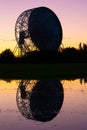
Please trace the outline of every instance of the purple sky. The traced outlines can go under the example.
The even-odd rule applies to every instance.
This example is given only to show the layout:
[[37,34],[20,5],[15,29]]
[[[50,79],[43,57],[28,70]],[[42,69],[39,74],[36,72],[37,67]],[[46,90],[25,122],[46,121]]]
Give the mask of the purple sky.
[[15,27],[15,23],[19,15],[24,11],[28,9],[29,9],[40,6],[45,6],[49,8],[55,12],[60,20],[63,30],[63,41],[62,41],[64,46],[73,46],[78,47],[78,46],[80,42],[84,42],[87,43],[87,7],[87,0],[13,0],[15,1],[9,0],[0,0],[0,51],[6,48],[9,48],[14,49],[16,42],[14,41],[15,37],[14,31]]

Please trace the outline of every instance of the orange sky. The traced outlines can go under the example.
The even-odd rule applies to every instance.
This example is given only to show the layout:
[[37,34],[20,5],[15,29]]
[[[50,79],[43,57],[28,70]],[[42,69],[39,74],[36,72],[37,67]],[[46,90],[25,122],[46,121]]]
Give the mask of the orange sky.
[[7,48],[11,48],[9,49],[13,50],[16,44],[15,37],[15,32],[14,34],[15,27],[15,23],[19,15],[24,11],[28,9],[29,9],[40,6],[45,6],[49,8],[54,11],[60,20],[63,30],[63,39],[62,44],[63,42],[64,47],[70,47],[68,46],[74,47],[78,47],[80,42],[82,42],[87,43],[87,28],[86,30],[87,24],[87,0],[60,0],[62,1],[58,0],[43,0],[45,1],[41,0],[18,0],[13,1],[11,0],[0,0],[0,53],[3,49],[4,50]]

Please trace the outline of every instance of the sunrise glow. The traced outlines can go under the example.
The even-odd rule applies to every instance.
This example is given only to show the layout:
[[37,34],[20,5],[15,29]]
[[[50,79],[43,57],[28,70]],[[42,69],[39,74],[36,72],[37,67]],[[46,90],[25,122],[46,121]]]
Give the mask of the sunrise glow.
[[24,11],[28,9],[30,9],[41,6],[45,6],[53,10],[60,20],[63,30],[63,38],[62,42],[65,48],[66,47],[74,47],[78,48],[80,42],[85,43],[87,43],[87,38],[86,33],[87,35],[87,28],[86,30],[87,24],[87,20],[86,16],[87,12],[87,0],[66,0],[68,1],[64,0],[50,0],[52,1],[47,0],[41,1],[43,0],[36,0],[38,1],[32,0],[18,0],[20,1],[14,0],[16,1],[8,0],[1,0],[0,3],[0,39],[0,52],[8,48],[10,48],[12,51],[16,45],[15,36],[15,23],[19,15]]

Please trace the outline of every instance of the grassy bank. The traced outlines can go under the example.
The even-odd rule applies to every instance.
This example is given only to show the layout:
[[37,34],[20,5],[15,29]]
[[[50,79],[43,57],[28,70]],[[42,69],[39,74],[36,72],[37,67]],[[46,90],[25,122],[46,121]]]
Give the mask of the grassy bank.
[[87,63],[67,63],[65,64],[0,64],[0,79],[37,79],[52,78],[67,79],[82,78],[87,77]]

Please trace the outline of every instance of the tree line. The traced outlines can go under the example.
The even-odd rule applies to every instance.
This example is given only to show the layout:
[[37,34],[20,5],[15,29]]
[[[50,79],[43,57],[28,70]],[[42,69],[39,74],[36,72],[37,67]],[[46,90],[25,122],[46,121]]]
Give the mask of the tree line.
[[77,49],[73,47],[62,48],[57,51],[35,51],[29,52],[24,55],[20,57],[15,56],[13,52],[9,49],[7,49],[2,52],[1,51],[0,57],[0,61],[1,65],[3,63],[84,63],[82,62],[86,63],[87,61],[87,44],[83,43],[83,46],[80,42],[79,47],[78,49]]

